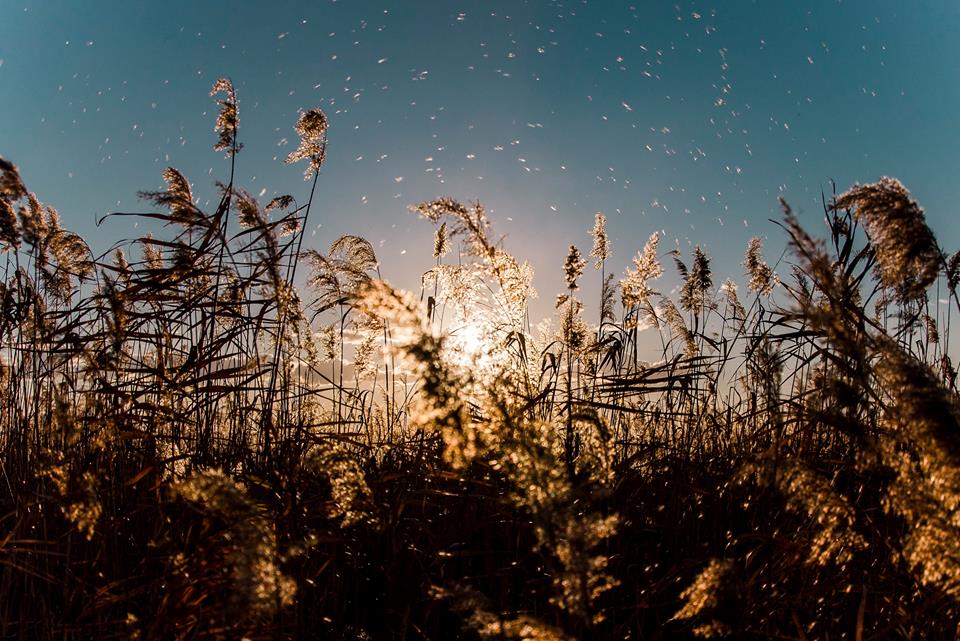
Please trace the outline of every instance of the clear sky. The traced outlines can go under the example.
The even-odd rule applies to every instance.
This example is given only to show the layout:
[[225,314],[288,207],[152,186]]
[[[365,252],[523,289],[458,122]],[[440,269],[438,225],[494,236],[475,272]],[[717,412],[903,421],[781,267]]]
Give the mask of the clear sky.
[[666,233],[661,248],[703,246],[714,258],[717,277],[742,277],[739,263],[748,237],[767,236],[768,254],[778,254],[783,235],[767,219],[780,217],[776,197],[784,195],[814,228],[820,220],[820,193],[833,177],[841,188],[889,174],[901,178],[928,212],[928,221],[947,251],[960,245],[955,216],[958,198],[960,73],[960,2],[953,0],[622,2],[612,0],[542,1],[328,0],[285,2],[0,0],[0,154],[18,164],[29,187],[97,248],[139,233],[126,218],[96,229],[93,220],[111,210],[147,209],[135,192],[160,187],[160,171],[169,164],[182,169],[205,199],[228,169],[222,155],[212,151],[215,104],[206,94],[216,77],[229,76],[239,91],[242,150],[238,182],[254,195],[307,194],[300,169],[280,162],[297,143],[293,125],[299,108],[322,107],[331,119],[328,159],[320,179],[321,206],[313,212],[307,242],[322,249],[343,232],[365,235],[376,245],[387,278],[410,287],[429,264],[431,228],[406,210],[407,205],[441,195],[484,202],[508,249],[533,262],[542,299],[549,302],[562,285],[560,265],[570,241],[588,252],[594,211],[606,212],[618,271],[656,229]]

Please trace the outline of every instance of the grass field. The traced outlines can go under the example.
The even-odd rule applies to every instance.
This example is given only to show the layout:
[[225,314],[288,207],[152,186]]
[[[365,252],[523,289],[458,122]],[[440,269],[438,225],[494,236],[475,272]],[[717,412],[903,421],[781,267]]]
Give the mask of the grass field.
[[[960,255],[943,251],[905,187],[890,177],[824,199],[824,229],[803,229],[784,201],[782,229],[791,251],[774,273],[756,239],[745,249],[745,285],[713,282],[709,255],[661,250],[652,234],[624,275],[608,273],[609,241],[598,214],[589,253],[571,245],[553,320],[531,322],[532,269],[500,244],[481,205],[440,198],[413,208],[435,228],[433,247],[424,247],[422,290],[402,292],[385,281],[372,245],[360,236],[343,236],[326,253],[306,249],[302,241],[326,147],[327,120],[320,110],[304,111],[296,127],[302,142],[288,160],[305,163],[308,194],[261,203],[232,181],[239,151],[236,96],[229,81],[218,81],[217,149],[228,155],[215,211],[200,210],[187,177],[169,167],[164,191],[142,193],[149,206],[140,216],[162,230],[99,258],[26,188],[14,164],[0,158],[0,639],[669,639],[955,639],[960,619],[960,412],[949,343],[952,309],[959,309]],[[681,285],[673,296],[657,290],[664,268],[677,269]],[[588,278],[602,283],[600,300],[580,301],[577,286]],[[640,336],[660,336],[658,357],[644,361]]]

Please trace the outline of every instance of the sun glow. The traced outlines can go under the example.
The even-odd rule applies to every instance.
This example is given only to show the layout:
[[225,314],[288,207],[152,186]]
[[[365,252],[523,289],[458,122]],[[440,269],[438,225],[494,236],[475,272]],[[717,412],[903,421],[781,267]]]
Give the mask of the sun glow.
[[465,324],[456,331],[456,342],[465,354],[471,356],[478,356],[487,350],[488,347],[484,337],[483,329],[477,324]]
[[477,320],[465,320],[448,334],[448,338],[454,360],[461,366],[471,371],[472,375],[479,376],[491,369],[494,363],[493,338],[482,318]]

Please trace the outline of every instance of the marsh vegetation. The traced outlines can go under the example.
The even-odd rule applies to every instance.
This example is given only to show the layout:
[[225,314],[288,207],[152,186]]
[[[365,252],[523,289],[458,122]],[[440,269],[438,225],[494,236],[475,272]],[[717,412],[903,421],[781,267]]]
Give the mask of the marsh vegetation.
[[[760,240],[751,241],[744,260],[745,286],[714,282],[709,256],[698,246],[689,257],[660,249],[658,233],[649,237],[624,275],[610,274],[605,218],[597,215],[590,250],[570,246],[553,320],[531,323],[532,268],[507,250],[481,206],[444,197],[412,207],[435,230],[419,292],[403,292],[384,280],[373,245],[359,235],[339,238],[323,253],[302,242],[307,219],[324,210],[315,189],[326,151],[327,120],[320,110],[303,111],[296,128],[302,143],[287,160],[306,163],[306,194],[259,202],[232,179],[239,154],[237,97],[225,79],[212,88],[220,103],[216,149],[227,155],[216,208],[201,210],[187,177],[168,167],[165,190],[141,194],[152,210],[136,213],[159,229],[99,257],[28,189],[13,163],[0,160],[0,473],[0,639],[649,639],[666,638],[833,639],[956,638],[960,616],[960,409],[948,341],[960,274],[960,256],[942,251],[906,187],[890,177],[824,199],[824,228],[804,229],[784,201],[782,229],[791,251],[774,269],[764,260]],[[676,268],[681,284],[674,296],[657,288],[665,268]],[[588,277],[602,283],[600,300],[580,300],[579,285]],[[658,335],[659,353],[647,359],[643,338]]]

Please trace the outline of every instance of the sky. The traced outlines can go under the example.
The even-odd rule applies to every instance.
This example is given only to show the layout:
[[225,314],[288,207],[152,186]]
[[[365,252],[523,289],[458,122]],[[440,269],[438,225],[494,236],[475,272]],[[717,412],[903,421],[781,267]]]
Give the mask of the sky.
[[[562,262],[570,242],[589,252],[594,213],[605,212],[614,253],[610,268],[620,272],[654,230],[665,234],[660,247],[688,254],[698,243],[713,257],[716,282],[728,275],[743,283],[742,255],[748,238],[761,235],[774,262],[784,247],[777,198],[786,197],[811,231],[822,231],[821,193],[890,175],[900,178],[927,211],[928,222],[947,252],[960,247],[956,214],[960,88],[960,3],[955,0],[628,2],[609,0],[544,1],[328,0],[284,2],[0,0],[0,155],[18,164],[28,187],[99,251],[146,231],[127,219],[112,219],[98,228],[94,221],[110,211],[148,211],[136,191],[161,188],[161,170],[171,164],[189,176],[202,202],[214,197],[213,181],[226,179],[229,163],[213,149],[216,106],[208,91],[218,77],[230,77],[238,91],[243,150],[238,157],[238,184],[265,201],[281,193],[306,198],[301,168],[282,164],[298,140],[293,128],[299,110],[320,106],[330,119],[328,154],[304,244],[323,250],[342,233],[362,234],[373,242],[388,280],[413,288],[430,261],[432,228],[406,207],[442,195],[483,202],[507,249],[533,264],[544,310],[562,286]],[[585,277],[588,295],[600,279]]]

